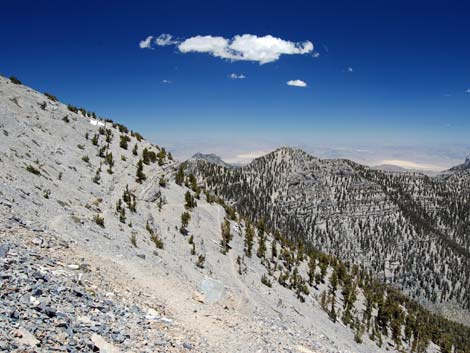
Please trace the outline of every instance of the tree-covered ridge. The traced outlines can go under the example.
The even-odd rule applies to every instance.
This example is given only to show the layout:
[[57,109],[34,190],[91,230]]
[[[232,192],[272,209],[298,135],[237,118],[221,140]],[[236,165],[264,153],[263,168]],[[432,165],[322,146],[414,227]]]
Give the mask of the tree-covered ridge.
[[469,178],[467,173],[454,174],[446,178],[431,178],[418,174],[396,174],[377,171],[346,160],[321,160],[295,149],[281,148],[240,168],[228,169],[201,161],[189,165],[204,184],[218,194],[235,202],[236,206],[243,214],[266,218],[267,225],[279,228],[292,239],[300,239],[309,243],[315,248],[368,268],[380,279],[393,284],[407,293],[414,299],[436,305],[455,303],[466,309],[470,309],[470,271],[468,258],[469,216]]

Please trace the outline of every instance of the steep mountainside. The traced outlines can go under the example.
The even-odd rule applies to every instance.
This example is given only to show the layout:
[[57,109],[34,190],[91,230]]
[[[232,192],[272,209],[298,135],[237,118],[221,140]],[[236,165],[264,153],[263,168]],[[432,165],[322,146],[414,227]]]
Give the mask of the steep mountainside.
[[453,173],[445,178],[432,178],[416,173],[388,173],[362,166],[347,160],[324,160],[313,157],[297,149],[281,148],[243,167],[229,170],[203,161],[187,164],[203,184],[218,194],[235,202],[236,208],[243,214],[265,219],[270,226],[281,229],[292,238],[304,240],[315,248],[367,268],[377,277],[403,290],[413,298],[464,322],[470,323],[470,206],[470,172]]
[[[63,105],[53,95],[40,93],[0,76],[0,264],[0,351],[12,352],[65,350],[69,352],[295,352],[306,353],[387,352],[470,352],[470,329],[430,313],[389,286],[382,285],[359,267],[305,247],[302,242],[292,241],[259,219],[255,224],[240,215],[222,199],[200,188],[193,175],[185,175],[168,152],[122,125],[100,118],[84,109]],[[250,178],[262,185],[275,182],[270,173],[258,177],[254,171]],[[339,171],[350,164],[344,161],[332,161],[330,167]],[[301,172],[309,162],[299,154],[296,170]],[[272,187],[272,200],[287,197]],[[381,195],[378,185],[367,195]],[[255,202],[254,194],[246,193]]]

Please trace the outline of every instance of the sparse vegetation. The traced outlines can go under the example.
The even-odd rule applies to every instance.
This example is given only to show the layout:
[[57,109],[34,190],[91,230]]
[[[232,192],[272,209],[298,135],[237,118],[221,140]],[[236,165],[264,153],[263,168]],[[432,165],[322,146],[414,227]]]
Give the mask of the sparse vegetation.
[[94,134],[93,138],[92,139],[92,143],[94,146],[98,146],[99,138],[99,134]]
[[104,221],[104,217],[103,217],[98,214],[96,214],[93,219],[96,224],[103,228],[105,227]]
[[92,180],[93,180],[94,183],[99,184],[100,184],[101,177],[100,173],[101,175],[101,168],[98,168],[95,174],[95,175]]
[[261,283],[262,283],[266,286],[270,288],[272,287],[272,284],[269,278],[264,274],[263,274],[261,278]]
[[181,220],[180,233],[184,235],[187,235],[188,233],[187,227],[188,227],[191,217],[190,213],[186,212],[184,212],[181,216]]
[[28,165],[26,168],[27,171],[31,173],[36,175],[40,175],[42,173],[39,170],[32,165]]
[[44,93],[45,96],[49,99],[54,102],[58,102],[58,101],[57,97],[49,93]]
[[196,262],[196,266],[199,268],[203,269],[204,267],[205,260],[205,256],[201,254],[198,257],[197,261]]
[[14,76],[12,76],[9,78],[11,82],[18,85],[22,85],[22,82]]
[[137,164],[136,179],[137,182],[140,183],[141,183],[146,180],[146,176],[144,172],[143,171],[143,163],[141,159],[140,159]]
[[226,219],[225,219],[221,226],[221,231],[222,239],[220,244],[221,246],[221,253],[225,255],[226,254],[227,254],[230,249],[230,245],[229,244],[232,239],[232,235],[230,229],[230,222]]
[[[137,248],[137,239],[135,234],[133,233],[130,238],[130,241],[132,245],[136,248]],[[132,226],[130,223],[130,227]]]
[[121,134],[120,137],[120,147],[123,149],[127,150],[128,148],[128,142],[132,141],[131,140],[129,136],[124,134]]
[[196,207],[197,207],[197,203],[190,191],[187,191],[185,194],[185,207],[187,210],[191,210]]
[[184,173],[184,169],[183,169],[182,165],[180,165],[177,172],[175,180],[176,184],[181,185],[183,184],[185,175]]
[[78,108],[70,104],[67,105],[68,110],[74,113],[78,113]]
[[158,249],[163,249],[164,245],[163,246],[163,242],[160,237],[158,237],[156,233],[152,227],[150,225],[148,221],[147,221],[146,225],[146,229],[150,235],[150,238],[151,240],[155,245]]

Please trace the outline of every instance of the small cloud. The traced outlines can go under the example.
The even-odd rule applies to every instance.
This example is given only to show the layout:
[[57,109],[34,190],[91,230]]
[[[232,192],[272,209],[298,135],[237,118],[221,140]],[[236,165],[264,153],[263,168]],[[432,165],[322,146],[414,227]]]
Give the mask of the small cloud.
[[318,52],[314,52],[312,55],[312,57],[316,58],[320,57],[320,53]]
[[172,35],[168,34],[162,34],[155,39],[155,43],[159,46],[166,46],[178,44],[178,41],[173,40],[173,39]]
[[467,89],[466,92],[468,94],[470,94],[470,89]]
[[172,82],[172,81],[165,79],[161,81],[163,82],[161,83],[167,84],[171,84]]
[[445,97],[449,97],[453,96],[449,93],[446,93],[442,95]]
[[350,73],[354,72],[353,68],[352,67],[348,67],[347,70],[347,72],[351,72]]
[[307,87],[307,83],[301,80],[297,79],[295,80],[293,80],[287,81],[287,85],[291,86],[300,87]]
[[146,39],[140,41],[139,43],[139,47],[142,49],[154,49],[150,46],[152,46],[152,42],[153,36],[149,35]]
[[237,79],[245,79],[246,77],[245,75],[241,74],[231,73],[229,76],[229,78],[234,79],[234,80]]

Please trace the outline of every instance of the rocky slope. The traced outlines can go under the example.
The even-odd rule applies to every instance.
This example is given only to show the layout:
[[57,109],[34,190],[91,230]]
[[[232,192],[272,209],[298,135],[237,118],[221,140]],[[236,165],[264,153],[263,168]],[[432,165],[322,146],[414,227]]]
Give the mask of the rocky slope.
[[292,238],[301,239],[318,249],[369,269],[376,277],[403,290],[413,298],[424,303],[435,310],[460,321],[470,323],[470,173],[459,170],[446,176],[433,178],[417,173],[389,173],[362,166],[347,160],[326,160],[313,157],[300,150],[289,148],[281,148],[240,168],[228,169],[202,161],[187,163],[188,167],[206,187],[234,202],[237,209],[244,214],[264,219],[274,228],[280,228]]
[[259,223],[255,228],[221,199],[203,192],[190,176],[181,175],[177,164],[163,148],[150,143],[124,126],[98,117],[92,112],[62,104],[53,96],[43,94],[0,76],[0,253],[0,350],[11,352],[35,351],[170,352],[332,352],[439,351],[433,340],[445,349],[449,342],[465,353],[467,333],[463,327],[450,325],[438,330],[437,320],[418,307],[372,281],[365,273],[324,254],[308,251],[278,234],[273,235]]

